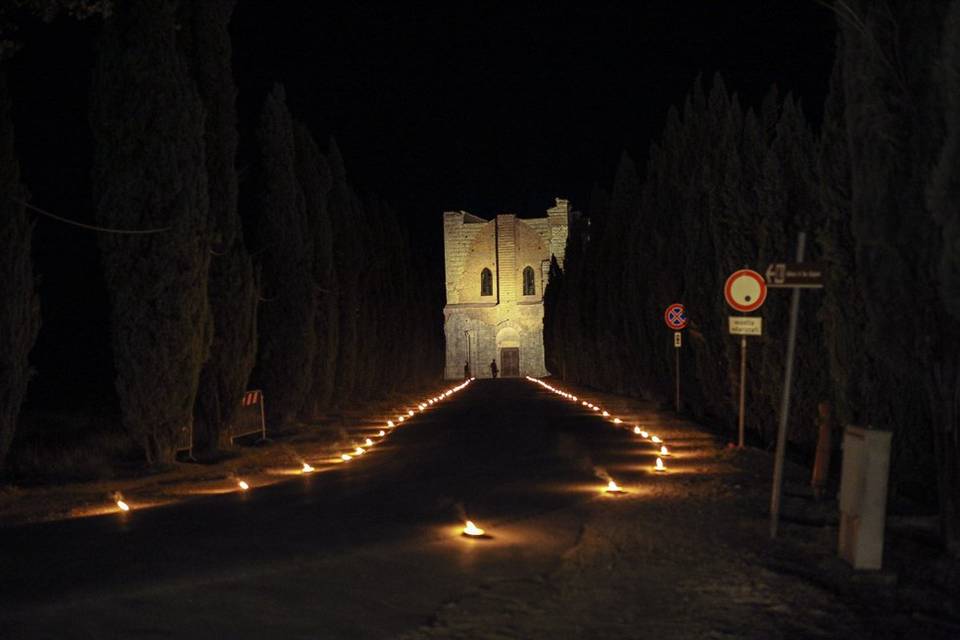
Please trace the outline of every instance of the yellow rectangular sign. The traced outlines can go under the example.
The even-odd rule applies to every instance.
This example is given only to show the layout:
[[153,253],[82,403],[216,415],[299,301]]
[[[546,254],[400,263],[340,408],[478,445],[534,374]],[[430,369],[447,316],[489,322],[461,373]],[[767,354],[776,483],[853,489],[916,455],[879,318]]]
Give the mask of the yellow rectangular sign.
[[762,317],[736,316],[729,316],[729,333],[733,335],[749,335],[758,336],[762,335]]

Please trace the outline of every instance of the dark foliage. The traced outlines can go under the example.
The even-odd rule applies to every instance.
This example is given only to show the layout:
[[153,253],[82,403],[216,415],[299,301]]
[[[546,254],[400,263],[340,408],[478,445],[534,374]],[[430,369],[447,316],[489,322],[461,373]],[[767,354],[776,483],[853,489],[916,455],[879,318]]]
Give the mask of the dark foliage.
[[[850,206],[859,284],[864,297],[866,347],[881,363],[922,391],[924,402],[919,409],[929,421],[935,462],[943,539],[954,554],[960,556],[960,318],[954,313],[957,308],[957,200],[956,125],[958,104],[956,98],[957,3],[929,3],[912,0],[891,0],[879,3],[853,1],[837,7],[843,41],[839,54],[850,171]],[[867,418],[880,427],[868,411]]]
[[296,144],[293,123],[287,107],[283,88],[277,84],[266,98],[257,133],[260,155],[258,172],[259,182],[257,197],[257,239],[265,300],[260,306],[258,326],[259,344],[254,380],[264,390],[269,425],[280,426],[292,422],[302,409],[312,386],[313,361],[316,350],[316,290],[314,282],[313,242],[303,194],[297,175]]
[[[937,484],[944,543],[956,554],[960,548],[960,286],[960,207],[958,203],[960,128],[960,2],[934,4],[906,0],[879,3],[846,1],[835,6],[841,28],[838,55],[819,139],[812,133],[796,100],[772,90],[756,112],[743,109],[717,76],[708,95],[696,81],[681,110],[670,110],[661,138],[652,146],[638,200],[630,196],[628,158],[621,162],[611,199],[591,206],[592,223],[571,228],[564,271],[554,276],[546,300],[545,331],[550,369],[565,378],[611,390],[625,390],[667,400],[671,393],[673,348],[661,312],[672,301],[686,304],[691,321],[681,353],[685,411],[732,434],[735,422],[739,362],[737,340],[725,334],[728,310],[721,289],[726,276],[742,266],[763,270],[770,262],[793,261],[797,232],[808,231],[806,261],[822,261],[828,269],[824,292],[803,294],[788,441],[809,452],[815,436],[813,413],[818,401],[831,401],[841,422],[893,430],[893,489],[923,499],[921,488]],[[771,446],[782,385],[788,295],[772,289],[762,310],[765,336],[749,340],[746,423],[753,443]]]
[[210,265],[208,293],[213,335],[209,358],[202,368],[195,410],[194,441],[200,451],[217,449],[237,408],[237,400],[245,390],[255,361],[257,292],[252,260],[245,246],[237,204],[238,188],[235,162],[238,142],[235,86],[232,79],[231,48],[228,27],[235,0],[213,0],[199,3],[186,3],[180,7],[183,15],[182,44],[204,108],[204,136],[209,208],[209,222],[213,244],[213,255]]
[[30,375],[28,356],[35,342],[40,325],[40,305],[35,285],[31,255],[31,240],[33,228],[22,203],[27,196],[25,187],[20,183],[20,168],[15,152],[13,124],[10,115],[11,104],[5,75],[0,71],[0,292],[0,372],[0,468],[2,468],[13,438],[21,405],[25,395]]
[[117,371],[116,383],[124,425],[143,448],[149,463],[172,462],[179,437],[191,423],[200,369],[207,355],[210,338],[207,297],[209,258],[207,186],[204,153],[203,109],[177,41],[177,2],[133,0],[122,5],[105,23],[91,97],[91,126],[97,143],[93,179],[98,222],[108,228],[163,231],[137,235],[102,233],[100,239],[105,277],[111,300],[112,347]]
[[313,279],[317,304],[314,320],[314,331],[317,342],[316,353],[313,361],[312,386],[303,408],[304,415],[310,419],[317,416],[330,406],[334,391],[336,365],[339,337],[339,322],[337,302],[337,274],[335,268],[333,248],[333,234],[327,200],[332,184],[332,175],[326,159],[319,151],[314,139],[304,124],[295,124],[297,173],[303,192],[309,232],[313,242]]

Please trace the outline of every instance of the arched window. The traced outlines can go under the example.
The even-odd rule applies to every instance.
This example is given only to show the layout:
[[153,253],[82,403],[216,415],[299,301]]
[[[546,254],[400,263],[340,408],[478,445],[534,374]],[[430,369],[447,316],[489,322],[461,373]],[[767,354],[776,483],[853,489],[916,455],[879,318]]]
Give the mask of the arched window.
[[492,274],[490,270],[486,268],[484,268],[481,273],[481,296],[492,296]]
[[535,295],[535,274],[533,268],[530,266],[526,266],[523,271],[523,295],[527,296],[530,295]]

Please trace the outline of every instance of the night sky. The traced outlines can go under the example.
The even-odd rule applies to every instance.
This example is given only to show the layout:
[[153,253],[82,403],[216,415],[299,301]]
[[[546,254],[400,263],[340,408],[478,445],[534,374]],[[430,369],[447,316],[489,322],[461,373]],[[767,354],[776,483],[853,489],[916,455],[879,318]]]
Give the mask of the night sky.
[[[584,208],[592,184],[609,185],[621,152],[626,149],[642,166],[650,143],[660,133],[669,106],[681,103],[699,72],[708,84],[717,70],[747,104],[756,104],[772,84],[801,97],[810,120],[818,122],[833,58],[835,27],[831,11],[811,0],[594,3],[574,9],[532,4],[445,3],[440,9],[414,9],[400,4],[267,2],[240,1],[232,26],[242,134],[249,136],[266,90],[276,81],[285,83],[291,112],[309,125],[321,142],[334,135],[343,153],[350,179],[361,190],[379,193],[399,210],[421,255],[442,278],[441,212],[461,208],[486,217],[507,211],[524,216],[541,215],[556,195],[571,198],[575,208]],[[35,205],[87,223],[94,220],[89,181],[92,148],[85,110],[99,21],[61,20],[51,24],[31,23],[21,31],[25,47],[8,66],[23,175]],[[36,267],[41,279],[44,326],[32,356],[39,374],[30,387],[28,403],[99,406],[114,392],[105,327],[108,313],[94,234],[40,218],[34,239]],[[240,169],[249,163],[249,149],[241,143]],[[71,360],[70,371],[56,366]]]

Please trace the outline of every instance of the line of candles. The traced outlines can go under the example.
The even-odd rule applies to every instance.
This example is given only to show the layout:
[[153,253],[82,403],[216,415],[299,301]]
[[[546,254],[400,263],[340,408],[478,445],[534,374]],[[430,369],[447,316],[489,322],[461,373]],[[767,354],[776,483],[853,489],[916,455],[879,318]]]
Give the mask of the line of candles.
[[[666,473],[667,469],[662,459],[670,456],[669,450],[660,437],[653,435],[637,425],[632,428],[633,433],[659,447],[659,452],[653,471],[657,473]],[[611,414],[601,407],[586,400],[581,400],[574,395],[554,387],[542,380],[526,375],[527,380],[538,384],[542,387],[558,395],[574,402],[579,401],[581,405],[594,412],[599,412],[604,418],[610,418]],[[605,490],[609,493],[623,493],[622,489],[611,478]],[[611,421],[616,425],[622,425],[623,419],[614,416]]]
[[[370,448],[383,441],[394,430],[398,423],[402,423],[413,417],[416,412],[412,409],[408,409],[405,414],[396,415],[397,422],[387,419],[385,427],[378,430],[375,441],[370,437],[365,438],[362,444],[354,445],[352,451],[339,454],[339,458],[342,463],[348,462],[365,453]],[[417,403],[417,409],[421,414],[426,410],[467,387],[476,378],[471,378],[458,385],[447,389],[435,396]],[[118,491],[114,495],[114,500],[119,512],[128,512],[132,510],[130,504],[124,500],[122,495]],[[299,471],[302,474],[308,474],[313,472],[317,469],[306,461],[302,461]],[[242,479],[238,478],[236,484],[239,490],[245,492],[250,489],[249,483]]]

